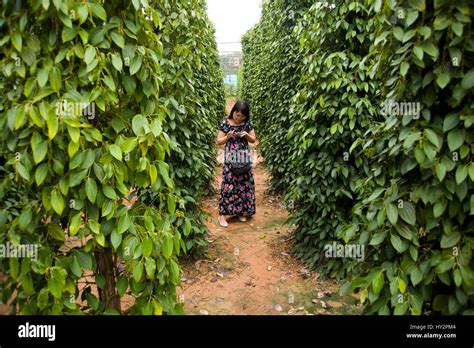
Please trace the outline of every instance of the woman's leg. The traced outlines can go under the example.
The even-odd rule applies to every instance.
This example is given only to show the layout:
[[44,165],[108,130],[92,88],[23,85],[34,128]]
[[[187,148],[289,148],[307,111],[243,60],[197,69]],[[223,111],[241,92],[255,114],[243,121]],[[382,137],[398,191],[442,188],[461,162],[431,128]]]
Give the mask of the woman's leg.
[[224,227],[228,227],[228,224],[226,220],[224,215],[219,215],[218,221],[219,221],[220,226]]

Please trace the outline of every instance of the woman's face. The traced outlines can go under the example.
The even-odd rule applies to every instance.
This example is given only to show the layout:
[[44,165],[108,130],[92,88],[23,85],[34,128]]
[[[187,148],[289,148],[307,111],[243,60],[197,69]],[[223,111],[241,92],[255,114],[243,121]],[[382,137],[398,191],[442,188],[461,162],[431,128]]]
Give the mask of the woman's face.
[[233,119],[234,119],[236,123],[240,123],[244,121],[246,118],[247,117],[240,112],[242,111],[234,111],[233,115]]

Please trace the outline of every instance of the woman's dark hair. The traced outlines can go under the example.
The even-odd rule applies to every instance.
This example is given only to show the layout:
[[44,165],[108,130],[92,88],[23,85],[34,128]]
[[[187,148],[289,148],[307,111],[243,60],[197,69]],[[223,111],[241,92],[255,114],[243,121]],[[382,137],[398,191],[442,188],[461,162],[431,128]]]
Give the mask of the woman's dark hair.
[[244,101],[238,100],[233,107],[228,117],[228,118],[233,119],[233,113],[236,112],[240,111],[242,114],[246,116],[246,121],[249,121],[250,119],[250,112],[248,103]]

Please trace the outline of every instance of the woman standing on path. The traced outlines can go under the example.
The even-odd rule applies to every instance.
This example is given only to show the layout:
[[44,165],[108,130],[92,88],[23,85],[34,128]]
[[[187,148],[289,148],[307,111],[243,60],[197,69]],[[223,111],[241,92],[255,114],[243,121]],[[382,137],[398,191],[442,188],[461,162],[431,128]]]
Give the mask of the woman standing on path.
[[225,144],[225,150],[223,171],[219,207],[219,223],[223,228],[228,226],[225,215],[233,216],[237,215],[240,221],[246,221],[246,218],[254,215],[256,211],[255,196],[255,185],[251,165],[251,155],[248,143],[255,143],[256,137],[253,125],[250,119],[248,103],[241,101],[237,101],[227,118],[218,126],[217,145]]

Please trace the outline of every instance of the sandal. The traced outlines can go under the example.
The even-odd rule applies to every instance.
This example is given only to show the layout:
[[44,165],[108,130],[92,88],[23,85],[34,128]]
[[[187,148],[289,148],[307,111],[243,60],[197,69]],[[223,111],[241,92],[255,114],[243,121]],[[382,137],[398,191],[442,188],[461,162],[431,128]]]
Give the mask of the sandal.
[[228,225],[227,221],[226,221],[224,216],[220,215],[218,219],[219,223],[220,226],[224,227],[228,227]]
[[242,222],[248,221],[247,220],[245,216],[244,216],[239,216],[238,219]]

